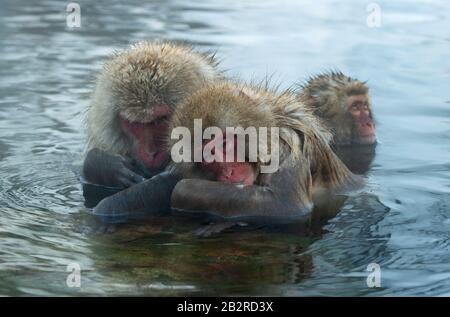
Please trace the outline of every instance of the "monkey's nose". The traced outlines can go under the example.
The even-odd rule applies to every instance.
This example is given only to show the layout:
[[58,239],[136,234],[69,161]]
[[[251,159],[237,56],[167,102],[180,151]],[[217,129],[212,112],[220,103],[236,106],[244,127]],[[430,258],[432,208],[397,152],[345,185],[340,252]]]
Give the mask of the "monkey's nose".
[[152,113],[155,118],[165,117],[169,115],[170,113],[170,109],[168,106],[162,105],[156,105],[153,107],[153,111]]
[[371,121],[367,121],[367,122],[360,123],[360,127],[363,128],[374,128],[374,126],[372,122]]

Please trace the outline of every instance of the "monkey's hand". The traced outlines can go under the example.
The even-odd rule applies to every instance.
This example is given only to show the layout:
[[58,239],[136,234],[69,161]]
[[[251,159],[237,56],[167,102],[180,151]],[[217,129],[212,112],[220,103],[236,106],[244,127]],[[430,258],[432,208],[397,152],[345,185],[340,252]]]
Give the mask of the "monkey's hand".
[[83,167],[83,178],[89,183],[109,187],[122,188],[126,188],[146,180],[143,176],[137,173],[133,163],[131,159],[120,155],[111,155],[99,149],[95,148],[88,152]]
[[130,187],[104,199],[94,208],[93,213],[96,216],[104,223],[122,223],[134,218],[140,218],[149,215],[161,214],[170,210],[170,198],[174,187],[179,180],[179,177],[169,172],[164,172],[145,181]]
[[312,204],[306,204],[295,198],[291,199],[288,194],[274,191],[270,188],[265,186],[253,185],[240,188],[234,185],[213,181],[197,179],[183,179],[177,185],[172,193],[171,202],[171,207],[178,213],[195,215],[202,214],[213,221],[217,221],[247,222],[253,224],[280,224],[309,219],[312,208]]
[[237,222],[241,221],[253,224],[278,224],[305,221],[309,219],[313,207],[311,191],[311,177],[309,173],[309,167],[306,163],[293,158],[288,158],[281,165],[277,172],[270,174],[263,174],[260,185],[242,186],[200,179],[183,179],[176,185],[171,198],[171,207],[179,212],[195,214],[202,213],[212,218],[216,217],[222,220]]

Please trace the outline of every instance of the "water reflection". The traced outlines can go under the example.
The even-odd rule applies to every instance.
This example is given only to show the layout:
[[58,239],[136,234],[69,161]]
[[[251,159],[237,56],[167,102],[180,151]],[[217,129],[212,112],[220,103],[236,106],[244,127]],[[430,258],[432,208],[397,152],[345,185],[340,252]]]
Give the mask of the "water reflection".
[[269,233],[263,230],[251,230],[229,233],[218,238],[198,240],[194,238],[193,231],[198,224],[194,223],[189,224],[171,219],[157,218],[145,225],[141,223],[123,226],[111,236],[102,235],[101,243],[92,247],[98,261],[95,266],[105,275],[112,274],[116,282],[139,285],[134,291],[150,295],[184,295],[193,293],[197,295],[242,294],[257,295],[270,294],[273,285],[285,283],[288,278],[295,277],[298,282],[307,277],[311,268],[311,255],[297,255],[304,251],[310,243],[311,239],[284,234]]
[[304,253],[311,255],[314,269],[312,275],[312,279],[307,280],[300,284],[293,283],[283,290],[283,294],[291,296],[316,295],[329,295],[337,294],[341,296],[350,295],[356,292],[361,295],[368,295],[375,292],[380,292],[385,288],[377,289],[367,288],[366,281],[368,274],[366,270],[369,263],[382,263],[389,261],[390,255],[388,248],[390,234],[383,234],[377,233],[376,229],[383,221],[390,208],[383,205],[376,196],[368,194],[363,194],[353,197],[348,197],[339,214],[323,228],[327,232]]
[[[141,2],[79,1],[82,11],[82,28],[74,30],[65,27],[65,2],[50,0],[34,3],[5,0],[0,11],[0,265],[0,295],[110,295],[155,294],[380,295],[450,295],[449,213],[450,207],[449,123],[448,92],[450,63],[448,57],[450,9],[448,3],[437,0],[396,4],[380,0],[383,17],[381,28],[367,28],[365,5],[327,0],[319,2],[256,0],[232,3],[224,0],[189,3],[180,0]],[[372,149],[336,149],[354,173],[364,174],[368,184],[362,191],[340,197],[316,215],[317,230],[306,236],[295,232],[259,229],[235,232],[212,239],[197,240],[192,233],[199,225],[167,219],[121,227],[113,234],[95,235],[86,232],[86,210],[78,177],[73,171],[80,167],[85,142],[82,119],[93,84],[94,75],[107,55],[137,40],[165,38],[193,43],[205,49],[217,49],[229,74],[247,79],[258,79],[274,73],[283,88],[324,69],[337,68],[355,77],[368,79],[376,109],[378,136],[382,142]],[[369,262],[378,262],[382,269],[382,289],[368,289],[365,282]],[[72,262],[80,263],[82,270],[82,289],[68,289],[66,266]]]

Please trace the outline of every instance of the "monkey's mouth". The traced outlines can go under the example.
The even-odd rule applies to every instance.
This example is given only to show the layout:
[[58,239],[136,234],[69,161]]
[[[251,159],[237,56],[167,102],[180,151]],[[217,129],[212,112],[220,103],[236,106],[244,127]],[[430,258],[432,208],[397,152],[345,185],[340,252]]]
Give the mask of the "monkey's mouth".
[[362,144],[374,144],[376,141],[376,137],[375,128],[373,124],[371,123],[365,123],[367,124],[360,125],[358,128],[358,134],[357,143]]
[[368,145],[375,144],[376,142],[376,136],[374,135],[370,136],[366,136],[362,137],[362,136],[359,138],[357,143],[359,144]]
[[168,153],[165,150],[158,147],[154,147],[147,145],[139,146],[137,153],[137,156],[144,165],[149,168],[158,168],[162,167],[166,165],[169,159]]
[[166,115],[155,118],[152,122],[131,122],[127,119],[121,118],[123,128],[133,141],[135,150],[134,151],[135,157],[148,168],[161,168],[165,166],[169,160],[169,156],[166,150],[165,139],[168,128],[168,119]]
[[257,176],[252,164],[244,162],[232,162],[230,163],[212,163],[204,165],[206,168],[214,173],[217,181],[223,183],[235,185],[239,187],[249,186],[254,184],[256,180]]
[[376,143],[376,136],[375,134],[371,134],[369,135],[361,135],[357,138],[356,143],[361,144],[368,145]]

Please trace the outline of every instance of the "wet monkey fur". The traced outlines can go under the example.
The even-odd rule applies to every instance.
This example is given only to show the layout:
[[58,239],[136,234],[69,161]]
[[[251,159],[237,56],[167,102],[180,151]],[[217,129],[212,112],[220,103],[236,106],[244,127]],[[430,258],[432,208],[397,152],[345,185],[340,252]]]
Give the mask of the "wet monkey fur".
[[198,53],[188,46],[162,42],[143,42],[133,46],[128,50],[118,52],[107,61],[97,78],[96,85],[86,117],[88,145],[82,173],[85,183],[121,189],[131,186],[162,171],[170,160],[164,143],[168,126],[168,120],[178,104],[185,98],[208,83],[220,77],[220,73],[217,69],[217,63],[213,55]]
[[327,72],[309,78],[304,84],[300,86],[299,100],[314,110],[314,114],[321,118],[332,132],[334,136],[333,140],[333,144],[338,146],[343,145],[372,145],[376,143],[375,123],[374,123],[371,100],[369,94],[369,88],[365,83],[345,75],[341,72]]
[[[145,210],[149,213],[157,213],[171,207],[181,213],[205,213],[224,220],[232,220],[274,222],[282,222],[309,218],[312,207],[314,194],[323,190],[336,192],[359,185],[361,180],[348,170],[332,151],[329,145],[331,135],[316,116],[290,92],[278,93],[269,90],[264,87],[254,87],[222,81],[218,81],[201,89],[183,101],[175,110],[171,118],[169,130],[181,126],[192,130],[194,119],[202,119],[204,129],[212,126],[219,127],[225,134],[225,127],[279,127],[279,169],[272,173],[261,173],[262,166],[268,163],[260,157],[254,162],[189,162],[171,163],[165,172],[150,179],[103,200],[94,210],[95,214],[104,215],[115,213],[127,214],[139,210]],[[168,139],[168,148],[172,147],[178,140]],[[234,142],[235,138],[225,135],[226,142]],[[162,196],[154,195],[156,193],[167,193]]]
[[[319,189],[338,190],[357,183],[356,179],[333,153],[328,144],[331,137],[329,133],[315,116],[288,91],[280,94],[261,87],[253,87],[222,82],[208,87],[193,95],[175,111],[171,121],[171,128],[182,126],[192,129],[194,119],[202,119],[204,128],[210,126],[220,127],[225,134],[225,127],[278,127],[280,132],[279,147],[279,169],[273,173],[261,173],[261,166],[266,164],[259,156],[256,163],[228,162],[217,162],[211,164],[182,162],[175,165],[181,173],[183,178],[176,186],[171,198],[172,209],[204,211],[226,219],[244,220],[249,217],[267,218],[271,221],[284,218],[288,220],[308,216],[313,204],[313,196]],[[270,149],[270,143],[264,146]],[[169,145],[175,144],[172,139]],[[230,171],[234,177],[229,177]]]

